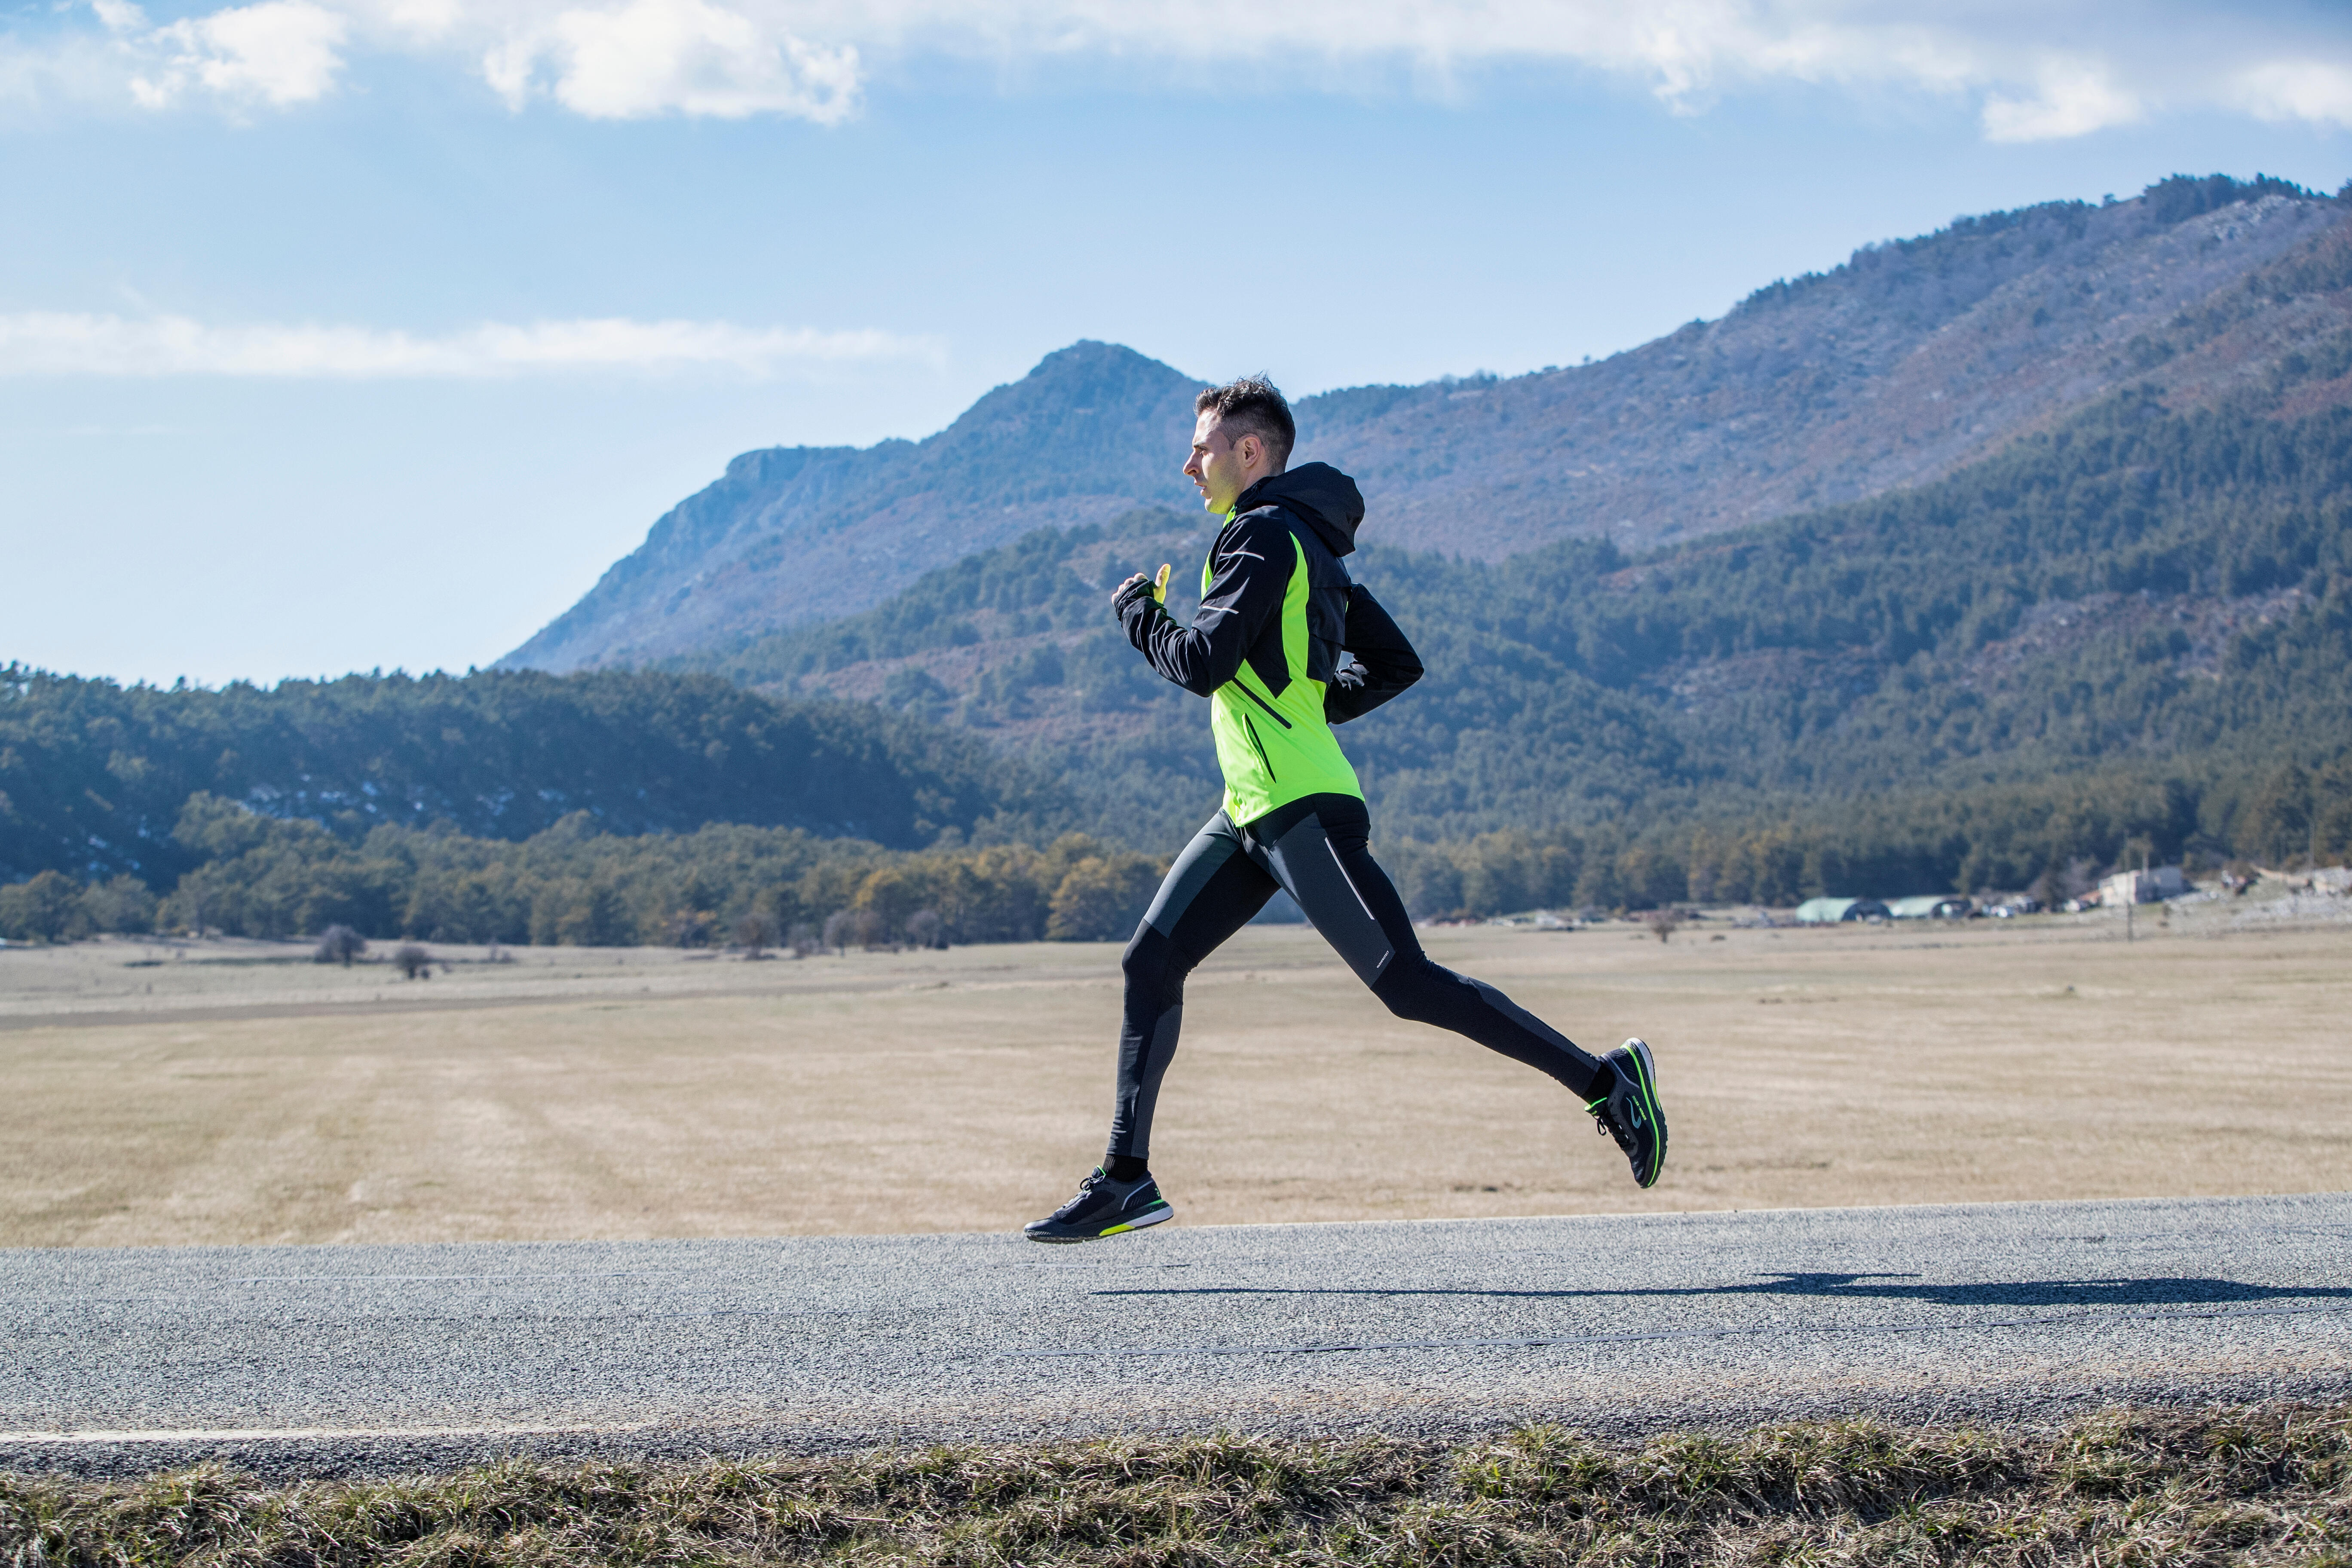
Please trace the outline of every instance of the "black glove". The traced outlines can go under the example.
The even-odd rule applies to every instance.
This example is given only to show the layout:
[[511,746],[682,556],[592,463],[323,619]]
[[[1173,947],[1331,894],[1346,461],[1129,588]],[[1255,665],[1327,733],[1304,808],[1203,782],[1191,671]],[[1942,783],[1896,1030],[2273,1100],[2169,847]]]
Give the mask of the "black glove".
[[1112,603],[1115,616],[1124,623],[1130,607],[1138,597],[1152,600],[1154,584],[1150,577],[1139,575],[1126,584],[1115,594]]

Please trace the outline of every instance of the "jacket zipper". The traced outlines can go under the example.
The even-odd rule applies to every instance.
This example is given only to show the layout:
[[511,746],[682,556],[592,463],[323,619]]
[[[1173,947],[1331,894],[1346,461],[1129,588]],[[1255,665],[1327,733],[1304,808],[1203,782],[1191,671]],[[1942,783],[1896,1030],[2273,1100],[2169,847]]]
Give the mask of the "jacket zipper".
[[1265,700],[1259,697],[1239,679],[1237,675],[1231,684],[1248,697],[1286,731],[1293,726],[1286,720]]
[[1251,744],[1266,772],[1270,782],[1278,782],[1278,778],[1257,734],[1250,716],[1246,712],[1244,716],[1245,731]]

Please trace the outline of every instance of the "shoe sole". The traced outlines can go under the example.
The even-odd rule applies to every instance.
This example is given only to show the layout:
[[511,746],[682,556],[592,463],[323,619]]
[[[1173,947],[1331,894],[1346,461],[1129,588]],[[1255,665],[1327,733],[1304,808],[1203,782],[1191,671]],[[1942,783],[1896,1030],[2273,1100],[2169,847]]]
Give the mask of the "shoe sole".
[[1636,1064],[1636,1083],[1642,1098],[1643,1107],[1655,1133],[1651,1167],[1645,1176],[1637,1175],[1637,1185],[1645,1189],[1653,1185],[1663,1171],[1667,1143],[1667,1126],[1656,1097],[1654,1063],[1650,1048],[1643,1038],[1632,1037],[1621,1047]]
[[1048,1234],[1024,1228],[1024,1235],[1032,1241],[1046,1244],[1075,1244],[1107,1238],[1163,1223],[1175,1217],[1172,1205],[1163,1205],[1132,1220],[1093,1234]]

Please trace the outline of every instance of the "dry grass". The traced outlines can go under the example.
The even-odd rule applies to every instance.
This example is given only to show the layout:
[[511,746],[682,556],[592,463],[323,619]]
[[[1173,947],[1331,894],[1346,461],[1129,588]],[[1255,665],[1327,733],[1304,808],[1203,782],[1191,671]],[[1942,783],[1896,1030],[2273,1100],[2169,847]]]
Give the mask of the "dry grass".
[[1547,1427],[1447,1449],[1384,1439],[1325,1445],[1226,1436],[1031,1449],[938,1449],[835,1459],[560,1467],[509,1463],[443,1477],[271,1486],[212,1467],[122,1483],[0,1476],[0,1551],[19,1564],[516,1565],[743,1563],[1144,1564],[2059,1564],[2352,1563],[2352,1409],[2274,1406],[2181,1416],[2115,1410],[2036,1437],[1838,1422],[1775,1426],[1732,1436],[1685,1434],[1619,1449]]
[[[671,1237],[1012,1227],[1063,1195],[1101,1147],[1118,1008],[1116,948],[1055,944],[743,964],[659,952],[539,951],[414,984],[376,970],[220,961],[272,954],[227,945],[144,967],[136,943],[0,956],[0,1246]],[[1680,933],[1664,946],[1634,927],[1563,934],[1487,929],[1430,932],[1431,950],[1597,1046],[1639,1031],[1657,1046],[1675,1139],[1665,1181],[1643,1194],[1561,1091],[1514,1064],[1382,1011],[1308,931],[1250,930],[1194,979],[1183,1045],[1164,1098],[1153,1161],[1188,1224],[2331,1190],[2352,1187],[2352,1056],[2344,1043],[2352,930],[2203,936],[2160,931],[2128,947],[2100,927],[1965,928]]]

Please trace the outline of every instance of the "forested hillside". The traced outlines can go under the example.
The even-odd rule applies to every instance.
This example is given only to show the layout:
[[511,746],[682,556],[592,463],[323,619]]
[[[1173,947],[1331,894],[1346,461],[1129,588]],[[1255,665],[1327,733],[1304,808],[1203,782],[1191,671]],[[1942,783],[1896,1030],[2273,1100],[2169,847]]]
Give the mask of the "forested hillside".
[[[1933,235],[1866,247],[1832,273],[1769,284],[1730,311],[1595,364],[1339,391],[1298,402],[1302,453],[1356,471],[1372,500],[1371,533],[1389,545],[1495,560],[1567,538],[1602,539],[1634,551],[1928,481],[2095,401],[2161,363],[2176,407],[2226,395],[2347,321],[2343,291],[2269,287],[2344,231],[2352,206],[2272,179],[2171,178],[2123,203],[2059,202],[1959,220]],[[723,654],[773,632],[861,611],[969,552],[1002,545],[1038,528],[1103,522],[1137,505],[1188,505],[1192,493],[1179,477],[1198,379],[1116,345],[1084,342],[1048,356],[1025,378],[991,392],[944,432],[863,449],[782,447],[740,456],[718,482],[674,509],[575,605],[502,663],[557,670]],[[2182,336],[2175,320],[2229,300],[2229,330]],[[1253,366],[1193,366],[1218,378]]]
[[127,687],[12,667],[0,671],[0,882],[48,868],[80,875],[137,874],[161,891],[209,854],[173,837],[187,801],[197,793],[236,803],[264,817],[314,822],[349,841],[381,825],[446,827],[491,839],[526,839],[577,812],[605,833],[691,832],[710,822],[784,826],[914,848],[990,822],[1050,831],[1057,789],[966,735],[860,704],[772,700],[709,676],[605,673],[560,678],[530,673],[370,677],[208,689]]
[[[2282,827],[2254,828],[2240,809],[2296,766],[2324,768],[2352,743],[2352,410],[2297,411],[2352,374],[2352,333],[2342,333],[2217,405],[2172,413],[2148,383],[1936,485],[1642,556],[1572,541],[1496,565],[1371,548],[1351,562],[1421,646],[1433,674],[1411,694],[1342,732],[1389,833],[1435,842],[1494,832],[1681,843],[1691,831],[1813,833],[1813,866],[1741,890],[1777,896],[1853,877],[1877,892],[1903,885],[2021,886],[2087,856],[2105,863],[2136,837],[2160,852],[2275,853]],[[763,640],[709,667],[779,691],[855,696],[969,727],[1013,752],[1036,747],[1077,759],[1065,770],[1097,832],[1171,844],[1213,804],[1215,787],[1200,706],[1149,675],[1108,619],[1103,589],[1129,571],[1198,556],[1206,536],[1180,514],[1144,511],[1103,529],[1046,531],[935,574],[867,616]],[[2322,846],[2352,837],[2321,800],[2309,825]]]

